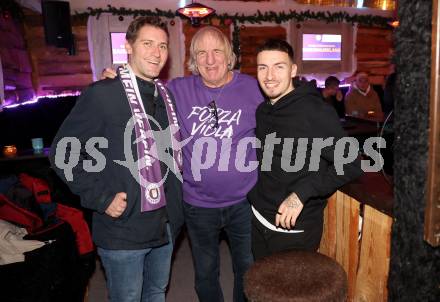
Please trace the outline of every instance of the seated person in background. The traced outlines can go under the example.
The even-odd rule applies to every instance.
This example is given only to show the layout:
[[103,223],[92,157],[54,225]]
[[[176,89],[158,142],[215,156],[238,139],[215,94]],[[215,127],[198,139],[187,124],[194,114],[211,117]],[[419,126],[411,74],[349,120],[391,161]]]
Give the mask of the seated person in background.
[[292,78],[292,83],[294,88],[297,88],[306,83],[308,83],[308,80],[304,77],[298,75]]
[[353,82],[351,87],[345,98],[345,110],[346,114],[359,117],[374,117],[383,118],[383,112],[381,107],[380,100],[378,95],[371,86],[369,82],[368,74],[364,72],[361,72],[356,75],[356,80]]
[[341,118],[345,116],[345,111],[343,99],[344,97],[341,90],[340,91],[339,86],[340,82],[339,79],[334,76],[329,76],[325,81],[325,86],[321,91],[322,96],[325,102],[334,107],[339,117]]

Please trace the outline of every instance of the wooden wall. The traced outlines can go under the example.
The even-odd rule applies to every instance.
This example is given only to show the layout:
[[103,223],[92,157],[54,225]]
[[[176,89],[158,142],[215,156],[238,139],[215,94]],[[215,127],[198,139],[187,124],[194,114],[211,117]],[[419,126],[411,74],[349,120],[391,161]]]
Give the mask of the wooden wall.
[[45,42],[43,23],[42,16],[30,11],[26,11],[25,24],[25,37],[32,64],[32,81],[38,95],[43,95],[80,90],[92,82],[92,73],[90,65],[90,57],[88,49],[87,36],[87,19],[72,19],[72,31],[75,37],[76,49],[76,54],[72,56],[69,55],[67,49],[59,48],[52,46],[47,46]]
[[256,69],[256,49],[265,42],[265,40],[270,38],[279,39],[286,39],[286,28],[279,26],[270,26],[260,27],[250,26],[246,26],[242,29],[240,31],[241,50],[241,66],[240,71],[242,72],[256,77],[257,70]]
[[22,25],[10,17],[5,19],[0,13],[0,55],[2,64],[4,84],[7,89],[5,92],[5,98],[7,101],[12,103],[30,100],[34,95],[34,90],[32,86],[31,75],[32,69],[23,35]]
[[392,72],[391,59],[393,52],[392,30],[388,29],[374,28],[359,27],[357,32],[355,52],[357,63],[357,71],[364,71],[370,73],[370,82],[374,84],[384,84],[387,75],[388,75]]

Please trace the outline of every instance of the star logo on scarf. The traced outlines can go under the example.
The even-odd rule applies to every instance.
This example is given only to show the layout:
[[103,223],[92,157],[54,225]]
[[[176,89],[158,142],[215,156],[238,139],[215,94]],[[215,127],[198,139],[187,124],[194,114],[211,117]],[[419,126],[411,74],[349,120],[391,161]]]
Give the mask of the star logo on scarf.
[[[177,159],[180,163],[177,163],[173,155],[173,152],[180,151],[192,138],[192,136],[178,142],[173,135],[179,130],[179,127],[170,124],[166,129],[162,129],[159,123],[150,115],[146,115],[149,121],[155,123],[159,130],[157,131],[151,130],[145,133],[145,137],[137,137],[134,142],[131,142],[131,138],[134,127],[135,117],[130,118],[126,125],[124,133],[124,152],[125,160],[114,160],[114,162],[129,169],[130,172],[139,184],[145,187],[148,187],[148,181],[139,175],[139,169],[147,167],[151,167],[152,163],[158,160],[164,163],[168,167],[167,171],[157,185],[161,186],[165,181],[170,171],[175,174],[178,179],[183,182],[182,176],[180,170],[177,168],[181,165],[181,158]],[[148,155],[142,157],[135,161],[132,150],[132,146],[136,147],[138,143],[144,143],[146,139],[150,139],[154,142],[148,146]]]

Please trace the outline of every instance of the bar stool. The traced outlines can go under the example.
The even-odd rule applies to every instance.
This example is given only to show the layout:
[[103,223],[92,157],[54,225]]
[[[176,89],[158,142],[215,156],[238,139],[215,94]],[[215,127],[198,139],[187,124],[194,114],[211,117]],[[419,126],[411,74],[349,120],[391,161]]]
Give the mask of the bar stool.
[[347,278],[344,269],[334,260],[326,256],[316,252],[302,251],[293,250],[291,251],[276,253],[267,257],[260,259],[254,263],[246,273],[244,279],[244,290],[246,295],[250,302],[338,302],[346,301],[347,297]]

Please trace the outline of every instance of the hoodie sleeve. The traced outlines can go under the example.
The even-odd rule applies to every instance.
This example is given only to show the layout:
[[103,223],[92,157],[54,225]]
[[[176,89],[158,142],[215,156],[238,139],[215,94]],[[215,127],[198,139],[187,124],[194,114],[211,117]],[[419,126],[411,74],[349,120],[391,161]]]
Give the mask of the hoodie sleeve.
[[[335,156],[335,147],[338,140],[346,135],[341,126],[336,113],[330,106],[321,106],[317,110],[309,111],[306,115],[314,130],[313,137],[326,139],[333,137],[333,144],[322,149],[320,156],[320,160],[325,160],[327,164],[320,168],[318,172],[309,172],[307,176],[293,183],[289,187],[290,193],[296,193],[301,201],[305,204],[312,198],[322,198],[334,193],[337,189],[362,175],[360,155],[356,154],[356,159],[350,163],[344,163],[344,158],[341,156]],[[347,150],[339,150],[347,157],[348,148],[344,148]]]
[[[84,170],[84,161],[93,158],[85,151],[85,143],[92,137],[102,137],[104,124],[103,115],[103,108],[99,106],[99,97],[96,92],[96,88],[93,84],[85,90],[78,99],[74,107],[59,129],[52,143],[49,158],[52,168],[56,173],[68,186],[72,192],[80,196],[81,203],[84,207],[92,209],[102,213],[105,211],[115,195],[103,182],[99,176],[99,172],[88,172]],[[65,143],[67,141],[78,141],[82,144],[76,149],[73,144]]]

